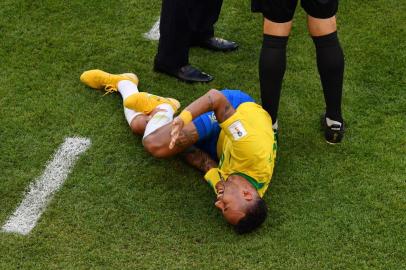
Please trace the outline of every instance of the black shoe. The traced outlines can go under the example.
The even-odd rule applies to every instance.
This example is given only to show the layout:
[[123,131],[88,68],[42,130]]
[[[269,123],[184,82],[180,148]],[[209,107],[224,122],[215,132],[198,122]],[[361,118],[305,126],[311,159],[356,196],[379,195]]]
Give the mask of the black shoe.
[[226,52],[235,50],[238,48],[238,44],[236,42],[230,41],[220,38],[215,37],[211,37],[198,43],[197,45],[203,48],[209,49],[209,50]]
[[321,124],[324,131],[325,138],[327,143],[332,144],[336,144],[341,142],[343,138],[345,131],[345,129],[344,122],[335,121],[328,118],[324,115],[322,115],[321,120]]
[[168,75],[172,76],[182,81],[190,83],[200,82],[203,83],[207,83],[213,80],[215,78],[214,77],[190,65],[182,66],[179,70],[175,71],[169,71],[161,68],[156,65],[154,65],[154,70],[158,72],[164,73]]

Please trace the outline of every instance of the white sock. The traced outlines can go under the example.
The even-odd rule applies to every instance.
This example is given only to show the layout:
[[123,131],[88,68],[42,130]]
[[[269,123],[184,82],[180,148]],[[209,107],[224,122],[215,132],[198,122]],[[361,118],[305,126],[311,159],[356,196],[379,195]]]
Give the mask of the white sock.
[[167,104],[162,104],[158,106],[155,108],[164,110],[165,111],[160,111],[155,114],[149,121],[146,127],[144,134],[143,139],[145,138],[156,130],[165,125],[169,123],[173,120],[173,117],[174,111],[171,105]]
[[326,118],[326,122],[328,127],[331,127],[333,125],[339,125],[337,126],[341,127],[342,123],[339,122],[331,119],[327,117]]
[[124,111],[125,117],[129,125],[131,125],[131,123],[135,117],[141,114],[142,114],[144,113],[137,112],[135,111],[124,107]]
[[119,82],[118,83],[118,90],[120,93],[124,101],[128,96],[130,96],[139,92],[138,89],[137,85],[131,81],[127,80],[123,80]]
[[[118,90],[120,93],[124,101],[128,96],[130,96],[139,92],[138,89],[137,85],[131,81],[127,80],[123,80],[118,83]],[[125,117],[129,125],[131,125],[132,120],[137,116],[143,113],[132,110],[124,107],[124,111]]]
[[276,120],[276,122],[272,125],[272,129],[274,130],[278,130],[278,120]]

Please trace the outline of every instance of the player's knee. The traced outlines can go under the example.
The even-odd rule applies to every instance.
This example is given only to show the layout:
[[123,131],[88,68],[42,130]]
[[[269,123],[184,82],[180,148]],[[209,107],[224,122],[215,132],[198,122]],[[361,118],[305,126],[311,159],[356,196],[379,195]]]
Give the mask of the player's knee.
[[153,135],[154,134],[152,134],[145,137],[144,137],[142,142],[145,150],[151,154],[153,156],[154,156],[158,153],[159,147],[159,143],[155,139]]
[[130,127],[133,133],[135,134],[142,135],[144,132],[149,119],[147,115],[138,115],[140,116],[136,116],[131,122]]
[[146,151],[150,153],[153,157],[159,158],[163,158],[168,157],[168,146],[163,144],[161,140],[152,134],[151,134],[144,138],[143,139],[143,145]]
[[130,126],[133,133],[139,135],[143,134],[143,130],[137,125],[133,123],[131,123],[131,126]]
[[335,32],[337,29],[336,21],[336,17],[334,16],[330,18],[324,19],[320,19],[313,17],[309,15],[308,18],[308,30],[311,36],[321,36],[329,34]]
[[264,23],[263,30],[264,34],[275,36],[283,36],[281,37],[289,36],[289,34],[290,34],[293,22],[292,20],[287,22],[279,23],[274,22],[264,18]]

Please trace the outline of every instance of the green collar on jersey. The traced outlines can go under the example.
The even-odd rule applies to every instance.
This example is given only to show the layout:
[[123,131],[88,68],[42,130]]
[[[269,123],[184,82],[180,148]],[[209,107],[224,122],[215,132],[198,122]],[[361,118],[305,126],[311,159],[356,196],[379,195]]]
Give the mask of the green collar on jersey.
[[238,175],[244,178],[253,185],[256,189],[257,190],[261,189],[264,185],[264,183],[260,183],[253,178],[243,173],[239,172],[231,174],[234,175]]

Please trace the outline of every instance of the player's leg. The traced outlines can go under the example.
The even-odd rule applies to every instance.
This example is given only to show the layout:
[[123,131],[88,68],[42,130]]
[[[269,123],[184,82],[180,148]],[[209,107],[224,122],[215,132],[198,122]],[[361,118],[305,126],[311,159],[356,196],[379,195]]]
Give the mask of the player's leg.
[[123,98],[124,112],[127,121],[133,132],[137,134],[144,135],[143,142],[146,149],[153,155],[159,157],[166,157],[180,152],[197,142],[198,136],[193,124],[187,125],[182,133],[182,139],[175,149],[170,150],[169,145],[171,128],[170,124],[173,118],[173,114],[179,109],[180,103],[175,99],[162,97],[143,92],[138,92],[138,79],[135,74],[112,74],[99,70],[90,70],[83,73],[80,78],[83,83],[95,89],[104,89],[109,93],[118,91]]
[[328,18],[322,19],[313,17],[309,14],[307,17],[307,22],[309,33],[310,33],[312,37],[318,37],[327,35],[337,31],[336,18],[336,16],[335,16]]
[[[117,91],[122,95],[123,101],[127,98],[135,94],[139,93],[138,89],[138,85],[139,81],[137,76],[132,73],[116,74],[112,74],[105,72],[101,70],[89,70],[82,73],[80,80],[88,86],[95,89],[104,90],[108,93],[116,92]],[[124,114],[127,121],[130,127],[135,134],[143,134],[146,126],[146,121],[148,120],[149,116],[131,109],[129,109],[124,106]]]
[[[172,122],[174,113],[180,108],[180,103],[175,99],[162,97],[143,92],[141,93],[136,93],[126,97],[123,102],[126,109],[144,112],[143,116],[139,116],[135,118],[132,121],[130,125],[134,133],[143,135],[143,144],[146,150],[156,157],[165,157],[173,155],[184,150],[185,149],[180,147],[170,150],[167,142],[170,138],[171,125],[169,124]],[[193,141],[189,146],[193,144]]]
[[160,127],[172,121],[173,115],[180,106],[180,104],[177,100],[170,98],[165,98],[144,92],[139,92],[136,84],[127,80],[118,81],[118,91],[121,95],[123,99],[124,111],[127,121],[132,130],[135,134],[147,136],[149,134]]
[[192,35],[191,40],[193,45],[201,43],[210,38],[214,37],[214,26],[218,20],[220,14],[223,1],[221,0],[202,1],[200,0],[188,0],[189,8],[189,14],[188,18],[192,31]]
[[312,36],[315,45],[317,58],[317,65],[321,81],[326,104],[326,116],[337,121],[342,122],[341,104],[344,68],[344,55],[338,39],[336,25],[336,20],[335,16],[327,19],[319,19],[309,16],[308,17],[308,21],[309,31]]
[[191,30],[189,24],[188,25],[187,11],[185,4],[180,0],[163,0],[162,4],[160,22],[160,36],[157,53],[155,58],[154,67],[155,71],[164,72],[175,73],[182,67],[189,63],[189,43]]
[[[134,111],[136,110],[129,109],[124,106],[124,114],[127,121],[130,127],[134,134],[143,135],[149,116],[140,112]],[[137,85],[135,83],[128,80],[120,80],[117,84],[118,91],[122,97],[123,101],[123,105],[126,98],[127,98],[135,94],[139,93]]]
[[342,100],[343,79],[344,71],[344,55],[337,36],[336,15],[338,4],[337,0],[322,1],[318,0],[309,0],[307,1],[302,1],[302,5],[308,14],[308,30],[313,39],[315,45],[317,58],[317,65],[323,90],[326,106],[326,111],[323,121],[323,125],[325,129],[325,137],[328,143],[337,143],[341,141],[344,133],[344,126],[341,108]]
[[83,73],[80,78],[84,84],[95,89],[103,89],[108,92],[106,93],[119,92],[123,98],[124,112],[127,122],[134,133],[143,135],[150,119],[150,113],[160,105],[172,107],[172,114],[181,106],[177,100],[169,98],[165,98],[138,91],[138,79],[136,75],[131,73],[119,74],[112,74],[99,70],[90,70]]
[[[139,135],[143,135],[148,122],[150,119],[150,115],[140,114],[132,118],[131,122],[129,122],[129,125],[133,133]],[[130,111],[134,112],[135,111],[125,108],[124,107],[125,112],[125,116],[127,114],[126,112],[127,110]]]
[[189,20],[188,1],[180,0],[163,0],[162,5],[160,23],[160,37],[157,52],[154,63],[154,70],[174,77],[180,80],[193,83],[194,82],[209,82],[214,78],[189,64],[189,50],[192,32]]
[[191,45],[193,46],[197,46],[214,51],[220,51],[225,52],[232,51],[238,48],[238,44],[235,42],[216,37],[214,33],[214,26],[218,20],[221,10],[223,0],[212,0],[208,1],[196,0],[189,0],[185,2],[187,2],[189,6],[188,11],[189,16],[188,16],[191,28],[192,28]]
[[276,128],[277,116],[282,83],[286,67],[286,48],[292,25],[292,21],[295,9],[297,4],[297,0],[271,0],[267,1],[261,0],[252,0],[253,10],[262,12],[264,16],[263,39],[259,62],[259,72],[261,95],[262,106],[271,116],[275,128]]

